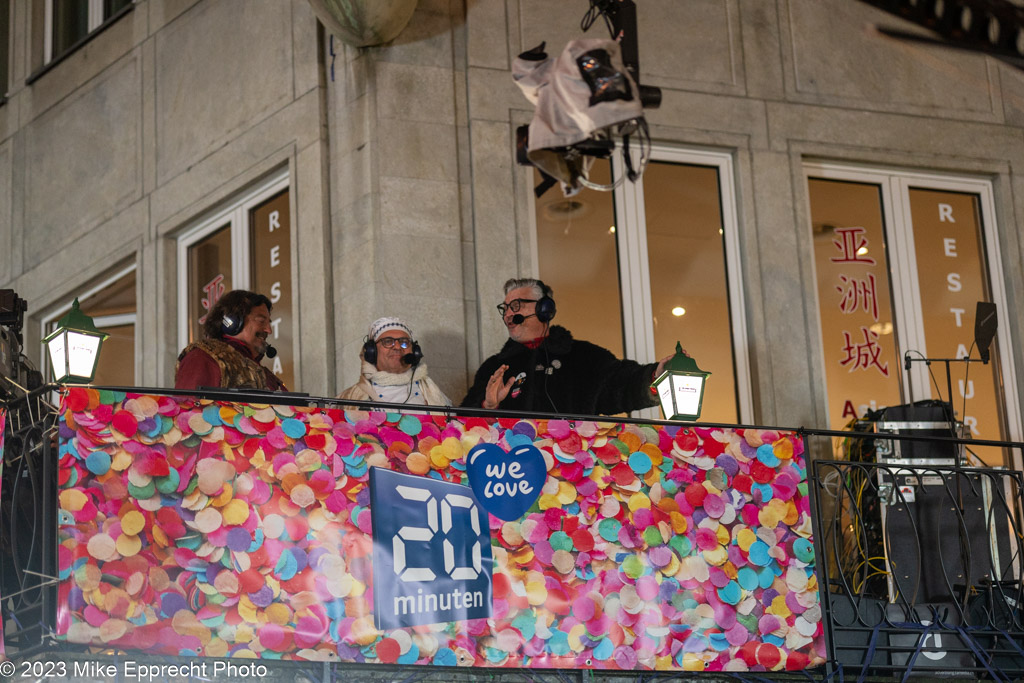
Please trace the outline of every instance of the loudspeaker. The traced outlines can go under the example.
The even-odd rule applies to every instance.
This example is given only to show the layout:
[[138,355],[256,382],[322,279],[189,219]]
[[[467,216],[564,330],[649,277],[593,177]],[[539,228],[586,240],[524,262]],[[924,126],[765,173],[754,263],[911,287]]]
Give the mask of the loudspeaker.
[[993,303],[978,301],[976,309],[975,332],[975,343],[978,348],[979,354],[983,363],[988,363],[990,358],[989,347],[995,335],[997,328],[997,318],[996,307]]
[[[362,350],[364,360],[372,365],[376,365],[378,358],[376,342],[366,337]],[[402,361],[411,366],[418,365],[423,358],[423,354],[420,345],[414,340],[411,347],[411,352],[404,355]]]
[[538,280],[537,282],[542,291],[542,297],[537,301],[535,309],[535,314],[538,320],[544,323],[550,322],[554,318],[557,311],[555,302],[552,296],[552,290],[542,281]]
[[993,508],[992,480],[980,474],[899,469],[894,467],[879,470],[879,492],[891,492],[881,506],[882,525],[884,529],[890,598],[895,601],[898,595],[916,604],[957,601],[969,588],[1004,579],[1005,561],[1010,556],[1008,520],[1004,510]]
[[224,335],[231,336],[235,336],[239,334],[244,327],[244,318],[237,319],[233,317],[229,313],[225,313],[222,319],[222,330]]

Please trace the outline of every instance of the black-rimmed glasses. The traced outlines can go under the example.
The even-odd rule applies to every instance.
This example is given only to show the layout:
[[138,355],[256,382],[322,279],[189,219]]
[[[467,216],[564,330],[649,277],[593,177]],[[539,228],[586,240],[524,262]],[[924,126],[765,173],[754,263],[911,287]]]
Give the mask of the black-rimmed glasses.
[[376,343],[380,344],[385,348],[389,349],[393,347],[397,344],[401,349],[406,349],[411,348],[413,342],[410,338],[404,337],[401,338],[385,337],[384,338],[378,339]]
[[506,303],[498,304],[496,307],[502,317],[504,317],[506,311],[510,311],[514,313],[518,313],[524,303],[535,303],[539,300],[533,299],[526,299],[518,298]]

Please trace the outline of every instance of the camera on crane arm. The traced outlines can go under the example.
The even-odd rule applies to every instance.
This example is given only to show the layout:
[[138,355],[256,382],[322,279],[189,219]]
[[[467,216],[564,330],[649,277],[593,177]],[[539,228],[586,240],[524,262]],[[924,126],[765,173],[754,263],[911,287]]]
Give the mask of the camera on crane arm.
[[[635,181],[642,173],[650,156],[650,136],[642,110],[660,107],[661,88],[639,84],[636,8],[633,0],[590,0],[590,7],[580,23],[585,33],[599,17],[603,19],[612,39],[583,39],[570,42],[558,57],[549,57],[544,50],[545,43],[518,56],[513,67],[513,78],[525,95],[536,107],[532,122],[516,130],[517,163],[537,167],[544,179],[534,190],[538,197],[559,181],[565,196],[572,196],[584,187],[610,191],[625,178]],[[596,158],[609,158],[620,143],[626,172],[611,185],[598,185],[588,180],[588,172]],[[639,160],[635,163],[630,148],[639,149]]]

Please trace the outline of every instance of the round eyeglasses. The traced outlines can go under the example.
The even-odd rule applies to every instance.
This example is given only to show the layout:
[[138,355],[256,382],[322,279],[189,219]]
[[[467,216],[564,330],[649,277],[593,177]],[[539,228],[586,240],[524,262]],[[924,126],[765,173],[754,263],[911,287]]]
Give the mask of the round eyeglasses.
[[383,337],[385,338],[378,339],[376,343],[377,343],[388,349],[392,348],[397,344],[402,349],[406,349],[411,348],[413,342],[410,338],[404,337],[399,338],[389,337]]
[[513,313],[518,313],[524,303],[536,303],[538,299],[527,299],[517,298],[507,303],[498,304],[496,307],[503,318],[507,310]]

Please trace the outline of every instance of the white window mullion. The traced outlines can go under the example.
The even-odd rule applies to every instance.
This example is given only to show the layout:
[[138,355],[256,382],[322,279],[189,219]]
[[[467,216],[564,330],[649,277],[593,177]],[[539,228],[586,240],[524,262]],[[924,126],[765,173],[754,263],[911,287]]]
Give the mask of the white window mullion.
[[90,33],[98,28],[104,22],[103,9],[103,0],[89,0],[88,21],[88,30]]
[[239,206],[232,212],[231,227],[232,262],[233,276],[233,289],[250,289],[250,255],[249,234],[247,218],[247,209],[243,206]]
[[729,289],[730,311],[737,397],[741,423],[752,423],[754,419],[752,388],[750,380],[749,351],[746,323],[746,308],[741,271],[741,255],[734,172],[731,155],[715,154],[713,160],[718,167],[719,187],[725,254],[726,275]]
[[[642,177],[635,182],[623,182],[615,191],[616,223],[616,237],[619,255],[620,283],[624,323],[624,355],[641,363],[654,362],[653,326],[646,232],[646,222],[643,197]],[[631,416],[642,419],[661,419],[660,409],[655,407],[633,411]],[[619,178],[626,173],[621,156],[613,155],[612,178]]]
[[904,359],[908,352],[914,357],[928,356],[921,312],[922,308],[913,234],[909,227],[912,223],[910,200],[905,179],[897,177],[882,182],[884,212],[887,231],[891,283],[894,303],[894,324],[898,333],[898,359],[901,365],[898,370],[910,382],[903,382],[903,398],[907,401],[934,398],[929,365],[922,362],[913,362],[909,371],[905,370]]
[[[615,191],[616,227],[616,238],[619,256],[620,282],[624,322],[624,355],[640,362],[651,362],[654,354],[653,348],[650,288],[644,213],[642,178],[635,183],[624,182]],[[613,156],[613,178],[619,178],[625,171],[621,158]]]
[[53,58],[54,11],[53,0],[47,0],[44,4],[43,50],[43,60],[44,64],[48,64]]

